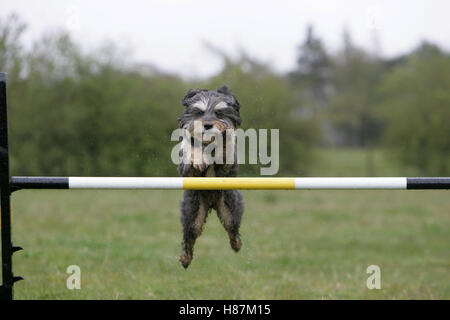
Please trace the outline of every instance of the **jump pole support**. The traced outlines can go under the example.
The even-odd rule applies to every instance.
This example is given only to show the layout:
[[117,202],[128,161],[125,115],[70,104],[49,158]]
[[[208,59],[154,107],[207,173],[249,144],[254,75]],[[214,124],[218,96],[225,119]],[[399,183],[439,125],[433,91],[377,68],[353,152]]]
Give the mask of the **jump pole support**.
[[22,189],[181,189],[204,190],[221,190],[236,189],[259,190],[329,189],[450,189],[450,177],[409,178],[405,177],[387,177],[383,178],[365,177],[349,177],[343,178],[333,177],[327,178],[323,177],[311,178],[245,178],[241,177],[231,178],[190,178],[168,177],[30,177],[10,176],[8,134],[7,101],[6,91],[7,81],[7,73],[0,73],[0,180],[2,267],[2,283],[0,287],[0,300],[13,300],[13,284],[23,278],[19,276],[14,276],[12,268],[12,257],[14,252],[23,248],[13,245],[11,231],[11,205],[10,198],[12,192]]
[[21,280],[23,277],[14,276],[12,268],[12,257],[14,252],[22,249],[21,247],[13,245],[11,231],[11,208],[10,197],[11,193],[10,184],[9,157],[8,129],[7,106],[7,77],[6,73],[0,73],[0,190],[1,226],[2,270],[2,283],[0,287],[0,300],[11,300],[13,297],[13,290],[14,282]]

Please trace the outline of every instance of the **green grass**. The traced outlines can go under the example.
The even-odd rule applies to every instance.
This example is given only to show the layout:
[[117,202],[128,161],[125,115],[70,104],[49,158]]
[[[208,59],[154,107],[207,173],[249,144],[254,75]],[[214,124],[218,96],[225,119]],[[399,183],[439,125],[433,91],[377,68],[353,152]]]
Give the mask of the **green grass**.
[[309,174],[311,176],[421,176],[417,169],[398,164],[393,157],[388,157],[386,152],[382,150],[376,149],[370,153],[373,160],[372,173],[368,169],[368,160],[370,159],[368,153],[360,149],[349,148],[345,149],[318,149],[316,162]]
[[[197,241],[194,260],[188,270],[184,270],[178,262],[181,238],[181,229],[178,210],[181,191],[27,191],[13,193],[13,237],[16,244],[23,246],[26,250],[14,254],[14,274],[24,276],[26,280],[16,283],[15,299],[450,299],[450,199],[448,191],[245,191],[246,208],[241,229],[244,246],[239,254],[234,253],[229,246],[227,237],[214,212],[209,217],[202,236]],[[315,169],[316,175],[335,175],[349,175],[353,172],[363,172],[363,163],[355,161],[357,151],[330,151],[329,155],[342,163],[325,166],[320,161]],[[367,290],[366,285],[366,268],[373,263],[381,267],[381,290]],[[67,267],[74,264],[81,267],[81,290],[66,289]],[[380,169],[393,170],[380,155],[377,163]]]

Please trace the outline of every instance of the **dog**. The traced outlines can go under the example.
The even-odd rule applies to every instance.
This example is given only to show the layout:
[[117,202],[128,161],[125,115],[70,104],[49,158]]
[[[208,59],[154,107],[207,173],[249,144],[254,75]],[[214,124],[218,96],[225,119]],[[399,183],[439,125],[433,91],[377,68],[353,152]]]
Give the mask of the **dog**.
[[[182,104],[185,108],[178,120],[180,128],[184,129],[190,133],[190,138],[185,136],[181,138],[179,155],[182,160],[177,169],[181,177],[236,177],[238,172],[237,153],[237,147],[235,142],[234,131],[241,124],[240,109],[240,104],[227,85],[216,90],[198,89],[188,91],[182,100]],[[209,213],[214,209],[228,234],[231,248],[237,253],[241,248],[242,244],[239,230],[244,209],[244,203],[242,193],[238,190],[185,190],[180,204],[181,208],[181,222],[183,229],[182,251],[179,260],[185,269],[189,266],[193,258],[194,245],[197,238],[201,235],[203,227]],[[227,138],[221,150],[226,154],[232,149],[234,157],[226,161],[213,161],[205,155],[204,147],[215,143],[214,134]],[[200,144],[196,142],[195,124],[203,138]],[[195,154],[199,155],[199,161],[195,161]],[[211,133],[210,137],[206,136]]]

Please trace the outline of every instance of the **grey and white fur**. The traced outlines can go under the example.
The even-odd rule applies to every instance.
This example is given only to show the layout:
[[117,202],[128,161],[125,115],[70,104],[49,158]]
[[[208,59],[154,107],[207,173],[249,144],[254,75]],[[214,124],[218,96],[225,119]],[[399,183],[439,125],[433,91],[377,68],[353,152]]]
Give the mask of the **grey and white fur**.
[[[201,235],[203,227],[209,213],[214,209],[228,234],[231,247],[235,252],[239,251],[242,245],[239,230],[244,208],[243,196],[239,190],[185,190],[181,204],[181,222],[183,229],[182,251],[179,260],[185,269],[192,262],[195,241]],[[201,125],[201,129],[203,133],[213,132],[222,134],[223,138],[241,125],[240,104],[227,86],[223,86],[215,91],[204,89],[189,90],[181,102],[185,109],[178,120],[180,128],[187,129],[194,137],[194,122]],[[185,177],[208,177],[212,176],[221,177],[235,177],[238,171],[237,154],[237,147],[233,136],[231,143],[223,143],[224,153],[226,148],[234,148],[234,160],[221,163],[209,161],[202,153],[199,161],[193,161],[193,156],[186,161],[180,163],[178,169],[180,176]],[[180,158],[186,157],[188,152],[194,153],[198,151],[193,139],[182,138],[180,152]],[[185,147],[190,145],[189,150]]]

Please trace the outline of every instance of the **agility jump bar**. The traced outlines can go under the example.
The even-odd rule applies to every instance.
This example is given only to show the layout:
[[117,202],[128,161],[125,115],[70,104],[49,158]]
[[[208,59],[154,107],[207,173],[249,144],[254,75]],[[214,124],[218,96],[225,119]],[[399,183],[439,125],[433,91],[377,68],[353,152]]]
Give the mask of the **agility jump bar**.
[[216,177],[130,177],[36,177],[15,176],[11,177],[11,190],[28,189],[173,189],[196,190],[226,190],[235,189],[264,190],[325,189],[450,189],[450,177],[419,177],[415,178],[401,177],[321,177],[293,178],[269,177],[265,178],[255,177],[230,177],[226,178]]

